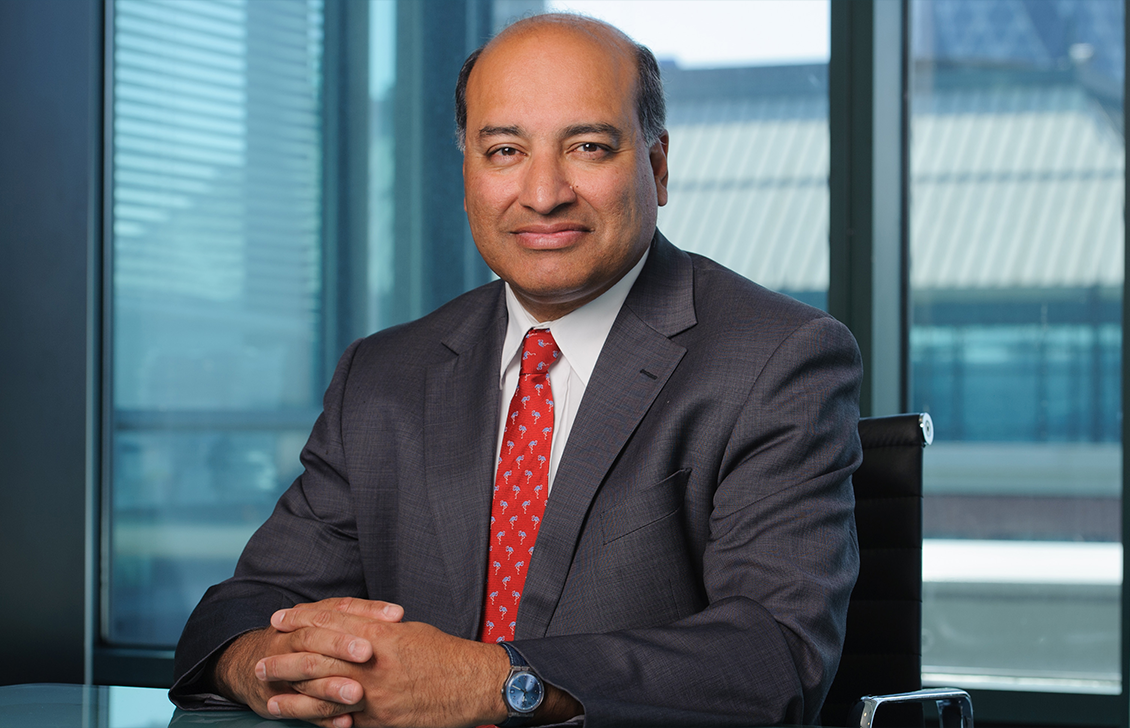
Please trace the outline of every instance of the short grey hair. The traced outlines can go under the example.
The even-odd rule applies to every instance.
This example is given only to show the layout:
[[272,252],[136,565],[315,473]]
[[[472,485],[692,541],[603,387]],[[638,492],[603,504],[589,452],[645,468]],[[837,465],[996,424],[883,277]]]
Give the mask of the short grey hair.
[[[584,21],[593,22],[612,30],[626,41],[634,50],[637,68],[637,94],[636,103],[637,115],[647,147],[651,147],[666,131],[666,107],[661,74],[657,59],[649,48],[632,40],[613,26],[603,22],[577,15],[553,13],[535,16],[531,18],[559,22],[569,22]],[[471,52],[460,70],[455,91],[456,142],[461,153],[466,150],[467,114],[466,89],[469,78],[475,64],[490,42]]]

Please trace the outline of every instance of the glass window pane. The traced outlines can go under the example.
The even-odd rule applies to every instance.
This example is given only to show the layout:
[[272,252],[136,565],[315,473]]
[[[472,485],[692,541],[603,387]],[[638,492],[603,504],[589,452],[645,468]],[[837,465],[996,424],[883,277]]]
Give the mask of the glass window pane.
[[926,452],[923,659],[925,680],[972,686],[1102,693],[1120,693],[1121,482],[1122,470],[1120,389],[1124,252],[1124,3],[1096,0],[1045,3],[996,0],[917,0],[912,6],[911,238],[913,326],[911,332],[913,407],[932,413],[937,440]]
[[[454,134],[454,86],[465,57],[491,34],[491,3],[468,2],[465,12],[452,12],[453,7],[432,1],[370,0],[366,7],[369,15],[369,87],[370,117],[368,233],[368,331],[374,331],[423,316],[463,292],[491,280],[491,272],[479,256],[471,238],[463,207],[462,160]],[[536,10],[541,3],[520,1],[521,7]]]
[[577,11],[609,21],[654,51],[661,64],[668,105],[670,200],[659,212],[659,229],[677,246],[709,257],[757,282],[820,307],[826,307],[829,266],[828,229],[828,106],[829,4],[824,0],[747,1],[723,0],[553,0],[549,9]]
[[186,618],[208,586],[230,575],[243,545],[299,470],[297,454],[317,413],[325,377],[322,370],[321,129],[320,112],[321,0],[161,2],[157,0],[114,0],[113,12],[112,283],[111,425],[109,429],[109,558],[102,633],[113,644],[172,646]]
[[[666,84],[670,136],[670,203],[659,211],[659,228],[679,247],[707,255],[760,283],[825,307],[828,278],[828,192],[827,65],[829,42],[829,7],[826,0],[494,0],[482,39],[517,18],[548,10],[573,10],[611,22],[657,53]],[[465,52],[452,62],[448,51],[476,34],[454,25],[464,19],[421,11],[428,3],[398,3],[393,0],[370,0],[369,82],[371,110],[369,232],[369,327],[374,330],[422,315],[446,300],[492,278],[475,250],[465,223],[458,176],[461,158],[450,139],[451,113],[428,116],[411,106],[423,94],[438,94],[446,105]],[[428,69],[399,68],[398,62],[431,55]],[[422,133],[441,141],[415,152]]]

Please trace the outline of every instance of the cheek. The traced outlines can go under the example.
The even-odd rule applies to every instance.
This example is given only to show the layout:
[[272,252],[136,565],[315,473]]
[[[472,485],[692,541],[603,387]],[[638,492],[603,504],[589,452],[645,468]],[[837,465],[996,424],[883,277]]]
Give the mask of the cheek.
[[[625,234],[638,225],[642,219],[641,199],[638,189],[630,184],[624,184],[616,190],[614,199],[610,197],[608,207],[615,215],[621,226],[625,228]],[[630,183],[633,180],[625,180]]]
[[469,215],[473,215],[481,217],[490,217],[495,216],[506,209],[509,195],[507,179],[501,178],[493,178],[488,175],[474,175],[464,180],[465,191],[464,206]]
[[477,246],[481,248],[485,245],[489,247],[495,245],[502,223],[500,222],[501,214],[489,201],[480,196],[468,195],[465,202],[466,213],[470,230]]
[[618,175],[614,176],[606,176],[597,180],[587,180],[574,185],[574,191],[578,196],[582,197],[610,223],[621,224],[634,218],[636,205],[635,181],[631,175]]

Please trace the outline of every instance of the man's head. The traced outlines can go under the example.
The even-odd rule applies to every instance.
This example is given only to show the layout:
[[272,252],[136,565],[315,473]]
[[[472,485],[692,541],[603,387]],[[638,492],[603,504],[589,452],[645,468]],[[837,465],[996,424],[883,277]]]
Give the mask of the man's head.
[[[514,24],[520,26],[522,22],[550,22],[582,24],[586,22],[594,22],[619,35],[624,42],[631,45],[635,53],[637,68],[637,85],[636,100],[637,114],[644,132],[646,144],[650,147],[666,130],[666,106],[659,66],[656,58],[649,48],[632,40],[614,27],[578,16],[562,13],[547,13]],[[458,77],[455,96],[457,144],[461,152],[465,150],[467,125],[466,104],[466,87],[469,76],[477,60],[487,46],[483,46],[471,53],[463,64]]]
[[465,206],[475,242],[488,265],[510,285],[525,307],[540,320],[557,318],[604,293],[639,260],[654,234],[657,208],[666,202],[667,149],[662,92],[654,57],[610,25],[577,16],[552,14],[532,17],[512,25],[466,61],[457,90],[457,115],[464,146]]

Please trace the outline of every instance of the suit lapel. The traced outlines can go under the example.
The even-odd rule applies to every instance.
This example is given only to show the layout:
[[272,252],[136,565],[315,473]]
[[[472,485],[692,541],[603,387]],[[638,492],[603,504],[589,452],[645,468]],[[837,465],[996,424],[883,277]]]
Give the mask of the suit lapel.
[[621,310],[603,348],[582,401],[557,472],[528,573],[519,613],[517,638],[543,637],[559,601],[591,502],[612,465],[686,352],[669,338],[694,324],[693,297],[693,269],[689,258],[657,233],[648,261]]
[[499,401],[497,384],[506,319],[504,300],[500,292],[497,305],[492,308],[481,325],[471,317],[443,343],[456,354],[450,360],[431,366],[427,373],[424,416],[425,479],[456,612],[452,620],[460,637],[477,638],[486,575],[487,525],[490,515]]

